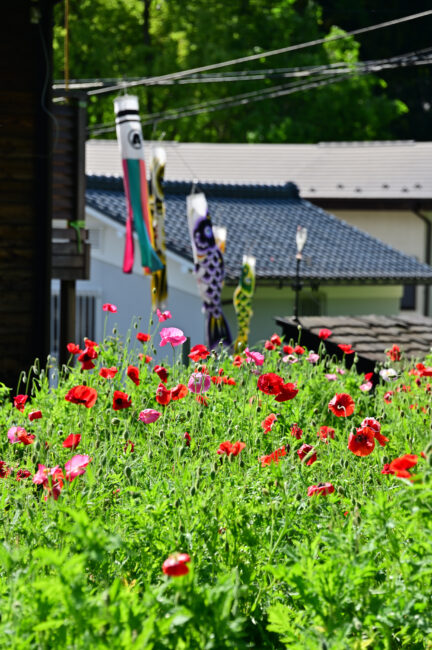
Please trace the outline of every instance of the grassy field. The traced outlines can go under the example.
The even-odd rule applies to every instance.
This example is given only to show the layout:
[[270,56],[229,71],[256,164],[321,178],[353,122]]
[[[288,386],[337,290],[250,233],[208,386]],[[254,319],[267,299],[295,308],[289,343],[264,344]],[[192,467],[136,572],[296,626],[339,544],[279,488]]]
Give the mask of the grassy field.
[[148,358],[164,339],[180,358],[179,335],[154,325],[150,340],[135,328],[125,343],[110,335],[102,343],[78,342],[54,389],[46,371],[35,365],[36,379],[31,387],[25,374],[17,392],[1,388],[1,441],[0,648],[132,648],[203,649],[244,648],[353,649],[432,648],[432,516],[430,387],[432,358],[417,366],[394,353],[370,380],[317,350],[312,354],[276,337],[266,347],[236,358],[219,349],[208,355],[203,346],[192,353],[189,368],[177,362],[162,369]]

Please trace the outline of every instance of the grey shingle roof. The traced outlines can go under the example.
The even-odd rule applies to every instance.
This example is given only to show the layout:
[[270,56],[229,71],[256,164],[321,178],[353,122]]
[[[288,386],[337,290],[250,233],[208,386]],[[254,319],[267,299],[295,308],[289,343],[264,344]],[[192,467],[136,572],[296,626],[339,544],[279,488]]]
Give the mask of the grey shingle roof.
[[[379,316],[375,315],[353,316],[340,316],[300,317],[302,329],[301,341],[309,348],[317,350],[321,341],[318,336],[319,330],[326,327],[334,333],[325,343],[328,352],[341,358],[343,354],[336,346],[341,343],[351,344],[359,358],[358,367],[364,371],[373,370],[376,361],[383,361],[389,358],[384,353],[395,344],[399,345],[403,356],[407,358],[423,358],[430,350],[432,346],[432,318],[414,314],[399,316]],[[276,318],[276,323],[281,326],[287,338],[298,338],[297,324],[288,318]],[[353,361],[354,356],[350,355],[346,357],[349,363]]]
[[[205,192],[209,205],[209,210],[214,224],[226,226],[228,232],[225,256],[226,284],[237,284],[243,253],[250,253],[257,257],[257,282],[290,282],[295,276],[296,258],[295,234],[298,224],[308,229],[308,238],[303,254],[301,273],[304,282],[326,284],[350,283],[377,284],[432,283],[432,268],[396,250],[300,198],[295,184],[288,183],[282,186],[261,186],[205,184],[196,188]],[[166,207],[166,229],[167,247],[192,262],[192,253],[187,226],[185,197],[191,191],[191,183],[167,183],[165,185]],[[87,205],[103,213],[120,223],[125,224],[126,206],[121,177],[88,177],[86,197]]]
[[[383,199],[418,200],[432,199],[432,142],[389,141],[385,142],[352,142],[304,144],[191,143],[163,142],[167,155],[167,180],[184,180],[195,176],[202,182],[263,184],[270,183],[283,184],[290,180],[298,186],[302,197],[314,200],[321,198],[334,199]],[[87,172],[93,174],[122,174],[121,161],[116,140],[91,140],[86,143]],[[152,143],[148,141],[145,148],[146,155],[150,155]]]

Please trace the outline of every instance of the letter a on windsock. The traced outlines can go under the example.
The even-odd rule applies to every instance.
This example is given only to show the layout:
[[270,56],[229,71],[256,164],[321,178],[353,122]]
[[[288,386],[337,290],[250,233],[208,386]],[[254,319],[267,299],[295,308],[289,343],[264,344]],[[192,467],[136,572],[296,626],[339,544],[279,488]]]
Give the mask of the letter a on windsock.
[[141,123],[140,122],[137,97],[125,95],[115,99],[114,103],[116,118],[116,130],[122,161],[124,185],[127,207],[126,238],[123,268],[124,273],[131,273],[133,268],[134,254],[133,230],[134,228],[138,236],[143,269],[145,273],[149,274],[163,269],[163,265],[154,248],[154,233],[149,209],[148,192]]

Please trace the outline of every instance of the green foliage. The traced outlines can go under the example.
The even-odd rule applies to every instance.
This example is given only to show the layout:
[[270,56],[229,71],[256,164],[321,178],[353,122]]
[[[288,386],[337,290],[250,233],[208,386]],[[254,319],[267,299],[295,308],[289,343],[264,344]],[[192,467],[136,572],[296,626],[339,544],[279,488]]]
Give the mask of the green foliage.
[[[260,373],[275,372],[298,385],[297,397],[281,404],[258,390],[252,363],[236,367],[224,351],[214,351],[204,363],[212,377],[234,377],[236,384],[213,383],[207,394],[208,406],[198,403],[192,393],[163,407],[154,400],[159,379],[128,344],[109,336],[98,346],[97,368],[88,372],[69,364],[59,377],[56,388],[44,370],[35,367],[37,378],[30,390],[30,401],[22,414],[7,401],[0,410],[0,457],[5,463],[0,480],[0,502],[3,514],[0,541],[0,638],[5,648],[164,648],[171,650],[233,648],[363,649],[424,648],[432,643],[432,565],[430,385],[401,362],[392,363],[400,377],[393,383],[380,383],[372,393],[359,390],[364,378],[353,368],[338,375],[339,363],[323,355],[315,366],[303,354],[294,365],[285,363],[280,348],[266,354]],[[35,473],[39,464],[62,467],[76,453],[92,457],[84,474],[65,484],[56,502],[29,478],[18,481],[17,468]],[[356,457],[347,447],[348,436],[368,415],[377,418],[389,442],[366,457]],[[381,474],[383,464],[407,453],[419,455],[411,480]],[[176,551],[191,555],[189,574],[179,577],[164,576],[161,566],[165,559]],[[98,390],[96,405],[89,409],[63,399],[72,387],[85,384]],[[327,407],[331,397],[348,391],[356,403],[354,414],[347,418],[334,416]],[[9,443],[6,433],[11,426],[23,426],[37,437],[29,446]],[[177,363],[168,366],[168,387],[187,382],[191,370]],[[216,454],[221,441],[243,441],[247,446],[236,457]],[[123,390],[132,397],[132,408],[112,411],[113,390]],[[315,446],[318,461],[309,466],[300,462],[297,451],[304,442]],[[308,486],[331,482],[336,490],[330,495],[307,497]],[[147,425],[137,419],[143,408],[157,408],[163,414],[157,422]],[[259,458],[285,446],[288,453],[277,462],[263,467]],[[129,364],[140,364],[140,386],[136,386],[125,374]],[[77,450],[65,449],[62,443],[70,433],[83,435]],[[97,374],[100,366],[116,365],[119,371],[111,381]],[[321,425],[334,426],[335,439],[320,440],[316,433]],[[273,411],[279,417],[266,435],[260,422]],[[289,434],[295,421],[304,432],[300,440]],[[43,418],[28,422],[28,412],[40,408]],[[393,392],[389,404],[383,398],[390,388]],[[190,447],[183,438],[186,430],[191,434]],[[336,373],[336,381],[327,380],[327,373]],[[150,352],[152,341],[139,349]]]
[[[323,26],[321,6],[318,2],[239,0],[228,2],[200,0],[70,0],[70,78],[155,76],[240,57],[343,32],[335,25],[327,32]],[[388,99],[377,77],[373,75],[355,75],[336,84],[233,108],[200,114],[174,121],[161,121],[147,129],[146,138],[157,137],[164,133],[166,138],[185,141],[242,142],[315,142],[325,140],[361,140],[390,138],[392,122],[407,109],[402,101]],[[277,78],[251,82],[175,85],[133,89],[140,99],[141,112],[149,114],[287,83],[293,79]],[[260,59],[233,67],[231,71],[329,64],[336,62],[354,63],[359,60],[359,44],[352,38],[273,57]],[[54,77],[64,77],[64,5],[57,4],[54,36]],[[98,95],[90,99],[89,125],[113,124],[113,95]],[[111,131],[102,137],[115,137]]]

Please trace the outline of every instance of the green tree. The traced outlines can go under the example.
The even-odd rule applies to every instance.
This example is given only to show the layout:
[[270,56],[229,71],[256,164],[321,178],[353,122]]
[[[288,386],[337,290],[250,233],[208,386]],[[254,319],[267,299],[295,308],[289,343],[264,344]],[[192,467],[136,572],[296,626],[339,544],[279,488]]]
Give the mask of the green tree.
[[[231,0],[182,0],[70,0],[70,78],[154,76],[259,53],[335,33],[335,27],[324,28],[320,3],[306,0]],[[314,88],[275,98],[174,120],[160,120],[145,129],[146,137],[159,137],[163,131],[166,138],[185,141],[314,142],[322,140],[383,139],[391,137],[391,124],[407,109],[399,100],[387,98],[383,81],[371,75],[361,76],[353,72],[350,77],[335,84]],[[155,113],[286,84],[294,80],[270,77],[263,80],[191,84],[179,83],[168,86],[139,87],[131,91],[139,96],[142,114]],[[261,70],[345,62],[351,65],[359,60],[359,46],[352,37],[286,54],[261,59],[224,69],[233,73],[243,70]],[[113,124],[113,94],[92,96],[89,111],[89,125]],[[55,78],[63,77],[64,6],[57,6],[55,33]],[[114,137],[109,131],[103,137]]]

